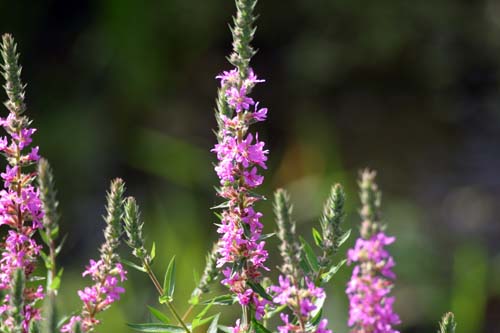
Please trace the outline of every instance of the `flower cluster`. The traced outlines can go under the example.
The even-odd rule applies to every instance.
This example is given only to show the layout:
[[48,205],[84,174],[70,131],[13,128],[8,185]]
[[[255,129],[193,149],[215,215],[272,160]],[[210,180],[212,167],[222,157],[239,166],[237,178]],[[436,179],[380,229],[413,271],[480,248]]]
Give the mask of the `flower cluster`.
[[83,306],[80,314],[72,316],[68,323],[62,326],[61,332],[75,332],[76,324],[79,324],[81,331],[86,332],[91,332],[100,322],[96,317],[97,314],[109,308],[111,304],[120,299],[120,294],[124,293],[125,289],[117,284],[125,281],[127,273],[119,261],[119,257],[116,251],[120,243],[120,237],[122,232],[121,223],[123,216],[123,205],[124,201],[123,196],[125,189],[124,182],[120,179],[116,179],[111,182],[111,186],[107,196],[107,214],[104,219],[107,225],[104,231],[105,240],[100,249],[101,255],[99,261],[90,260],[90,263],[82,274],[84,277],[89,275],[95,283],[91,286],[78,291],[78,295],[83,303]]
[[359,238],[357,241],[354,248],[348,251],[348,264],[356,263],[349,283],[346,291],[350,302],[350,315],[348,325],[355,328],[352,332],[389,333],[397,333],[398,331],[393,329],[392,326],[400,323],[398,315],[393,312],[393,305],[395,298],[389,296],[391,290],[393,286],[391,279],[395,279],[396,276],[392,270],[395,264],[393,259],[384,247],[393,243],[396,238],[386,236],[383,232],[379,232],[368,239]]
[[[285,305],[292,309],[294,316],[298,319],[298,323],[291,323],[287,314],[281,313],[281,318],[285,324],[278,327],[279,333],[287,333],[291,332],[302,333],[306,333],[306,323],[310,322],[317,307],[316,302],[322,301],[326,296],[324,291],[321,287],[317,287],[309,278],[305,278],[305,288],[300,288],[293,278],[279,275],[279,286],[271,286],[270,289],[274,294],[273,303],[280,305]],[[322,319],[316,329],[311,332],[320,333],[332,333],[326,327],[328,323],[327,319]]]
[[[110,271],[107,270],[102,260],[95,261],[90,259],[90,264],[83,273],[82,276],[89,275],[95,283],[93,286],[84,288],[83,290],[79,290],[78,294],[83,303],[87,313],[95,314],[108,308],[114,302],[120,299],[120,294],[124,293],[125,289],[117,284],[126,280],[126,272],[120,263],[115,264],[115,267]],[[61,332],[72,332],[76,322],[80,322],[83,332],[89,331],[93,327],[99,324],[99,320],[92,315],[87,316],[73,316],[68,323],[61,328]]]
[[[260,220],[262,214],[254,210],[253,205],[259,198],[251,195],[249,191],[262,184],[263,176],[258,174],[258,167],[265,168],[268,150],[264,150],[264,143],[258,140],[258,133],[255,137],[250,133],[246,134],[249,126],[252,122],[265,120],[268,109],[258,109],[258,104],[245,94],[257,83],[264,80],[258,80],[251,69],[247,79],[240,81],[239,72],[235,69],[219,76],[222,88],[226,93],[227,103],[235,111],[232,118],[220,115],[224,126],[222,130],[223,137],[213,150],[217,155],[219,162],[215,169],[220,179],[222,187],[219,193],[222,198],[228,199],[228,208],[223,211],[220,225],[217,232],[221,234],[219,251],[218,268],[228,263],[236,263],[244,259],[245,263],[244,269],[240,272],[234,272],[228,267],[223,272],[226,278],[222,282],[238,295],[239,302],[243,305],[254,304],[258,318],[262,316],[266,301],[261,298],[246,284],[246,280],[257,280],[260,276],[259,269],[266,269],[265,264],[268,254],[264,248],[265,242],[260,240],[263,226]],[[250,110],[250,105],[255,105],[254,111]]]
[[12,317],[12,313],[19,310],[12,305],[13,297],[12,293],[15,271],[22,271],[23,281],[28,281],[35,268],[35,264],[41,248],[33,238],[34,232],[42,227],[43,211],[38,189],[31,184],[38,174],[34,171],[25,173],[25,169],[39,160],[38,147],[33,147],[28,150],[36,129],[29,127],[31,121],[23,114],[25,110],[24,99],[24,87],[20,80],[20,68],[17,62],[18,57],[13,39],[10,35],[4,35],[2,49],[4,76],[6,80],[5,88],[9,98],[5,104],[10,112],[6,118],[0,118],[0,124],[9,135],[0,137],[0,151],[6,158],[8,163],[5,172],[0,174],[5,186],[0,192],[0,225],[5,225],[10,228],[3,242],[0,263],[0,289],[8,292],[1,304],[0,311],[5,327],[10,330],[16,329],[16,325],[21,327],[23,332],[27,332],[32,321],[40,318],[40,311],[35,307],[35,303],[43,297],[43,286],[30,287],[23,286],[21,323]]
[[261,198],[250,192],[263,183],[263,176],[258,173],[260,168],[266,169],[267,152],[264,148],[264,142],[258,140],[258,136],[248,132],[248,128],[252,123],[265,120],[267,115],[267,108],[258,108],[258,104],[247,95],[256,84],[265,81],[258,78],[250,68],[246,76],[241,74],[237,68],[223,73],[217,77],[221,82],[221,89],[224,93],[226,104],[231,111],[227,114],[220,114],[221,134],[219,141],[212,150],[217,154],[218,161],[215,170],[220,179],[221,188],[219,192],[220,196],[227,200],[224,210],[221,215],[221,222],[217,231],[221,235],[219,243],[217,267],[221,267],[227,264],[243,263],[240,270],[233,270],[228,267],[223,271],[225,278],[222,283],[228,286],[238,297],[240,304],[245,305],[253,304],[258,319],[262,317],[266,301],[256,294],[246,282],[251,281],[257,281],[261,275],[260,269],[268,270],[265,264],[268,254],[264,248],[265,243],[261,238],[263,225],[260,221],[262,214],[256,211],[252,205]]

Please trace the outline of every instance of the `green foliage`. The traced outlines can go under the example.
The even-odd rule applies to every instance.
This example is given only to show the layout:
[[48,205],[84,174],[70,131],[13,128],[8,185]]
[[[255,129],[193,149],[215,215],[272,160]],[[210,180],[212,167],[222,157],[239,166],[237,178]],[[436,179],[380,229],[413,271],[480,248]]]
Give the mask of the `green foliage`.
[[183,333],[185,332],[184,328],[178,326],[166,324],[147,323],[135,324],[128,323],[127,326],[138,332],[153,333]]
[[166,296],[169,302],[173,300],[173,296],[175,289],[175,255],[170,261],[165,274],[163,286],[164,296]]
[[151,314],[161,322],[165,324],[169,324],[170,323],[170,319],[161,311],[153,307],[149,306],[147,306],[148,309]]

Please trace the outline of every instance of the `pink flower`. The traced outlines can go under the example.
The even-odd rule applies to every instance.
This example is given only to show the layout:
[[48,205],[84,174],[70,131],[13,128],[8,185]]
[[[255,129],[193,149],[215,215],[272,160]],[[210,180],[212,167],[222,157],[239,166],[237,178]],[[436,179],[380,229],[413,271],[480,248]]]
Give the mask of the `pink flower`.
[[375,333],[395,333],[399,332],[391,327],[400,323],[399,317],[393,310],[394,297],[388,297],[393,286],[393,282],[389,279],[395,279],[395,275],[392,269],[395,264],[393,259],[384,247],[393,243],[395,239],[394,237],[387,237],[382,231],[368,239],[361,238],[357,240],[354,248],[348,251],[348,264],[356,263],[346,290],[350,304],[348,325],[360,330],[369,331]]
[[65,333],[70,333],[74,332],[74,328],[76,323],[81,322],[82,320],[80,316],[72,316],[67,324],[63,325],[61,328],[60,332]]
[[322,319],[318,325],[317,329],[316,329],[315,333],[332,333],[332,331],[327,329],[328,321],[327,319]]
[[250,107],[250,105],[254,105],[254,100],[246,96],[246,89],[243,85],[241,88],[237,89],[236,87],[232,87],[226,91],[227,99],[228,104],[238,113],[244,110],[248,110]]
[[231,327],[231,332],[234,333],[241,333],[239,332],[243,331],[241,327],[240,319],[237,319],[237,320],[234,327]]
[[9,187],[12,182],[17,179],[18,166],[10,167],[8,164],[6,167],[6,172],[0,174],[0,175],[4,181],[5,187]]
[[40,159],[39,152],[39,147],[37,146],[32,148],[30,154],[28,156],[28,160],[33,161],[38,161]]
[[216,79],[220,79],[221,81],[221,86],[223,86],[229,83],[232,84],[233,84],[237,82],[239,78],[239,74],[237,69],[236,68],[229,71],[225,71],[221,74],[217,76],[216,75]]
[[255,105],[255,110],[253,113],[253,118],[257,121],[262,121],[266,120],[267,116],[268,109],[266,108],[264,108],[258,109],[259,102],[258,101]]

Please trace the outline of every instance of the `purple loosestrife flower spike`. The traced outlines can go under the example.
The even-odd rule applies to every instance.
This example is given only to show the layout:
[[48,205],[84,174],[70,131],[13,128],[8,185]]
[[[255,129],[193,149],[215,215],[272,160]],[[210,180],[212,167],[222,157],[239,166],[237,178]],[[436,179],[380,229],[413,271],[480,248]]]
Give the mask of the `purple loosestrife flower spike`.
[[[255,31],[253,11],[257,0],[236,0],[237,12],[232,30],[233,36],[233,52],[228,60],[236,67],[217,76],[220,81],[216,116],[219,127],[218,142],[212,150],[217,156],[218,161],[215,170],[220,180],[221,187],[217,193],[227,201],[221,205],[224,209],[221,215],[221,221],[217,231],[220,235],[217,265],[222,271],[225,279],[221,282],[236,294],[240,304],[244,307],[244,313],[250,313],[245,309],[252,306],[257,319],[262,318],[265,306],[268,302],[252,289],[253,283],[260,283],[262,269],[269,270],[265,265],[268,254],[265,248],[265,242],[261,239],[263,226],[260,221],[262,214],[254,209],[254,204],[262,198],[252,192],[262,184],[264,178],[259,171],[266,168],[267,155],[268,151],[264,148],[264,142],[260,141],[258,135],[249,132],[249,125],[265,119],[268,109],[258,107],[258,103],[248,96],[256,84],[261,82],[249,66],[250,59],[255,53],[250,44]],[[246,330],[250,319],[244,314],[240,327],[242,330]]]
[[399,317],[393,310],[394,297],[390,295],[393,285],[393,281],[396,277],[392,270],[395,264],[393,259],[385,247],[393,243],[395,238],[386,236],[380,223],[380,213],[381,195],[375,182],[375,173],[365,169],[361,175],[360,187],[361,191],[361,199],[363,206],[361,210],[362,223],[361,232],[361,237],[357,240],[354,248],[348,251],[348,264],[356,264],[346,290],[350,304],[348,325],[352,328],[351,333],[399,333],[392,327],[400,323]]
[[0,137],[0,150],[7,160],[6,172],[0,173],[5,187],[0,192],[0,226],[5,225],[8,229],[6,235],[2,241],[2,250],[0,262],[0,290],[6,293],[5,297],[0,301],[0,332],[28,332],[33,321],[40,319],[40,311],[37,307],[37,303],[43,296],[43,289],[42,285],[34,286],[30,282],[41,248],[33,238],[34,233],[42,226],[42,220],[44,216],[38,189],[31,184],[37,175],[37,171],[26,171],[30,166],[39,160],[38,147],[28,149],[32,141],[32,136],[36,130],[29,127],[31,122],[24,114],[26,107],[24,102],[25,86],[21,81],[21,68],[16,45],[11,35],[5,34],[2,38],[1,52],[3,60],[2,73],[6,81],[4,87],[8,97],[5,105],[9,111],[8,117],[0,118],[0,124],[9,136]]
[[104,219],[106,223],[106,227],[104,231],[105,241],[101,247],[100,251],[101,255],[99,260],[97,261],[91,259],[82,276],[90,276],[94,284],[79,291],[78,294],[83,303],[83,307],[81,313],[70,318],[69,322],[61,328],[61,332],[68,332],[75,333],[76,325],[80,325],[82,332],[92,332],[100,322],[96,317],[97,314],[109,308],[111,304],[120,299],[120,295],[126,291],[119,284],[125,281],[127,272],[123,268],[116,250],[120,243],[121,229],[121,222],[123,215],[123,207],[124,201],[123,196],[125,189],[124,182],[120,179],[116,179],[111,182],[110,190],[107,195],[107,214]]
[[299,264],[301,260],[301,250],[296,238],[296,226],[292,216],[292,207],[289,196],[285,190],[280,189],[275,192],[274,208],[278,230],[278,237],[281,241],[280,248],[280,253],[283,259],[284,263],[281,269],[282,275],[279,276],[279,284],[271,286],[269,289],[273,296],[273,301],[276,305],[287,306],[291,311],[296,320],[290,319],[289,315],[281,314],[283,325],[278,327],[279,333],[305,333],[306,331],[312,333],[332,333],[326,327],[328,323],[327,319],[321,320],[317,326],[311,323],[314,315],[314,311],[319,310],[317,307],[318,302],[322,302],[326,296],[325,292],[322,288],[315,285],[315,282],[308,277],[303,270],[299,269]]

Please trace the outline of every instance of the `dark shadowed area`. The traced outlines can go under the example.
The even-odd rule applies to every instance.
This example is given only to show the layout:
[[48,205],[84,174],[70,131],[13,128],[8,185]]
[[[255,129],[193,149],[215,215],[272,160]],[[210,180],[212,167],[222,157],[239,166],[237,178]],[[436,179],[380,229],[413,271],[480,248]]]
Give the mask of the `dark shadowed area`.
[[[397,263],[396,308],[402,319],[401,332],[436,332],[439,317],[449,309],[456,313],[459,332],[500,332],[500,85],[500,2],[493,0],[445,0],[423,1],[309,0],[261,1],[256,8],[260,14],[254,46],[259,50],[252,63],[256,72],[268,81],[255,89],[255,97],[269,109],[269,120],[254,127],[271,151],[263,194],[269,198],[278,186],[290,190],[300,233],[311,240],[310,227],[316,224],[331,184],[341,181],[348,195],[348,222],[357,236],[359,202],[356,184],[359,169],[369,167],[378,170],[378,183],[383,192],[383,214],[389,233],[398,237],[391,250]],[[80,307],[76,291],[89,281],[80,276],[87,259],[96,257],[102,235],[105,192],[112,177],[121,177],[127,182],[127,194],[136,196],[142,208],[149,245],[156,241],[158,260],[154,268],[163,274],[171,255],[178,255],[178,308],[194,287],[193,270],[203,271],[204,256],[217,236],[213,223],[218,222],[210,208],[218,203],[213,187],[218,181],[212,167],[216,157],[209,152],[215,143],[213,110],[217,87],[216,74],[231,67],[225,59],[232,49],[228,24],[234,9],[232,0],[180,0],[0,1],[0,32],[11,32],[18,42],[27,90],[28,112],[38,130],[34,140],[54,168],[63,217],[62,231],[69,234],[61,259],[65,269],[60,309],[69,312]],[[126,296],[102,316],[104,323],[99,332],[131,332],[124,323],[148,320],[147,304],[155,305],[157,296],[146,276],[130,271]],[[344,291],[351,269],[346,266],[333,280],[325,311],[335,333],[347,333],[347,300]],[[271,201],[258,204],[265,215],[266,233],[274,230]],[[277,255],[275,239],[267,244],[270,251]],[[128,248],[122,247],[121,256],[129,258]]]

